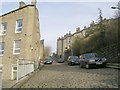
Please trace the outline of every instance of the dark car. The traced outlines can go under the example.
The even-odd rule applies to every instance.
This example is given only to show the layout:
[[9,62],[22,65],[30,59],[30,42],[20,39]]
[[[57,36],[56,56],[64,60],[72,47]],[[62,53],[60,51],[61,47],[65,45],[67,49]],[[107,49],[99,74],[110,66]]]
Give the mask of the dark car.
[[83,68],[83,67],[88,68],[99,66],[107,67],[106,66],[106,62],[107,64],[106,58],[103,58],[96,53],[88,53],[80,55],[79,60],[80,67]]
[[46,58],[44,62],[44,64],[52,64],[53,62],[54,61],[50,58]]
[[64,59],[63,58],[59,58],[57,62],[59,63],[63,63],[64,61]]
[[68,65],[74,65],[79,64],[79,60],[78,56],[69,56],[67,61],[68,63]]

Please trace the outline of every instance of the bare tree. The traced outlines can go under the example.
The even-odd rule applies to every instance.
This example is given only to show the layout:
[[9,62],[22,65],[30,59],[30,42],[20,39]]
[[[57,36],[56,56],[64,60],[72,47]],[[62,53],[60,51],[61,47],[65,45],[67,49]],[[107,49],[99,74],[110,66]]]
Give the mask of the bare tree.
[[45,46],[44,51],[44,57],[46,57],[50,56],[51,51],[51,47],[49,46]]

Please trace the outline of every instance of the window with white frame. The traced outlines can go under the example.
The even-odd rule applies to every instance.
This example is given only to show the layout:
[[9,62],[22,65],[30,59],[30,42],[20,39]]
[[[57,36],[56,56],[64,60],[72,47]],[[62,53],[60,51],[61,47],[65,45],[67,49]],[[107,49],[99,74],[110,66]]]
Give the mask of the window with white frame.
[[23,21],[24,20],[20,19],[16,21],[16,28],[15,32],[18,33],[22,32]]
[[4,53],[4,43],[2,42],[0,42],[0,55],[1,57]]
[[7,22],[3,23],[2,22],[1,29],[1,34],[6,34],[7,28]]
[[21,40],[14,40],[14,43],[13,54],[20,54],[20,50]]

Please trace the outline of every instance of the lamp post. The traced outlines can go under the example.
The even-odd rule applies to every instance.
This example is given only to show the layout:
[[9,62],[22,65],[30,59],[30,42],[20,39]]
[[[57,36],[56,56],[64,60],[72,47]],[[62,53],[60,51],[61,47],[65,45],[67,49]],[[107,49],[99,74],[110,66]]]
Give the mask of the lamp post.
[[118,3],[118,6],[111,7],[112,9],[116,9],[120,10],[120,0]]
[[118,7],[111,7],[112,9],[116,9],[120,10],[120,8]]

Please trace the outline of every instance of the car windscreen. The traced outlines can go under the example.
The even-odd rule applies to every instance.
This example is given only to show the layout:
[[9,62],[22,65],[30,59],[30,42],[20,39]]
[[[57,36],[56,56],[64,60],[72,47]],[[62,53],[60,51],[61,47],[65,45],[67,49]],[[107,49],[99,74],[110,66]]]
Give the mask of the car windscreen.
[[73,56],[72,55],[71,60],[78,60],[78,57],[77,56]]
[[94,53],[88,53],[90,54],[85,54],[85,58],[89,59],[90,58],[100,58],[100,56],[98,54]]
[[45,61],[53,61],[50,59],[45,59]]
[[62,61],[64,59],[60,58],[59,60]]

